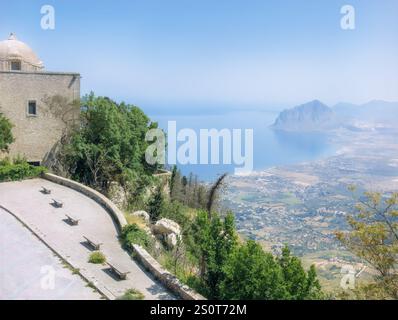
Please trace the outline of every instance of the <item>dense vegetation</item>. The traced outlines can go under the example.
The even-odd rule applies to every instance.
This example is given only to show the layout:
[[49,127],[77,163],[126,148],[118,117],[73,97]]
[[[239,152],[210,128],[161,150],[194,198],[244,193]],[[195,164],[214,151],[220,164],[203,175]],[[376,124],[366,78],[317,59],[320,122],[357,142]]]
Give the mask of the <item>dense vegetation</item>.
[[[286,246],[279,258],[265,251],[260,245],[253,241],[246,241],[239,239],[232,212],[220,217],[217,206],[211,206],[203,200],[209,200],[209,194],[213,188],[208,188],[202,185],[194,188],[195,183],[190,184],[189,181],[198,181],[195,177],[188,179],[182,176],[177,170],[173,170],[171,181],[170,197],[165,197],[158,187],[149,199],[147,209],[153,221],[165,217],[178,222],[182,228],[182,237],[174,248],[166,248],[160,252],[154,246],[154,240],[136,225],[131,225],[123,229],[122,240],[125,247],[131,249],[132,243],[137,243],[143,246],[157,258],[165,267],[175,274],[183,281],[205,296],[212,299],[319,299],[324,298],[316,275],[315,268],[311,267],[309,271],[304,270],[300,260],[292,255]],[[193,190],[203,190],[204,194],[201,208],[192,208],[194,202],[198,207],[197,197],[198,193]],[[179,196],[191,194],[190,202],[185,198],[185,205]],[[180,186],[178,192],[174,189],[176,185]],[[210,207],[216,210],[206,210]]]
[[123,103],[119,104],[106,97],[97,97],[93,94],[82,98],[81,124],[79,128],[63,139],[63,146],[59,156],[67,174],[73,178],[106,194],[112,182],[118,182],[133,199],[141,193],[150,182],[158,167],[149,165],[145,160],[145,151],[148,145],[145,140],[145,136],[148,130],[157,127],[157,123],[152,123],[148,117],[137,107]]
[[199,266],[199,271],[195,281],[191,281],[195,287],[209,298],[218,299],[319,299],[323,297],[320,286],[317,280],[315,270],[312,266],[307,273],[303,268],[299,259],[292,256],[287,246],[283,251],[280,257],[275,257],[270,253],[265,252],[260,245],[252,241],[238,241],[234,218],[231,213],[221,219],[214,211],[211,215],[204,211],[200,211],[193,223],[193,229],[194,245],[188,249],[197,259]]
[[4,115],[0,113],[0,152],[4,152],[8,151],[9,146],[14,140],[12,133],[12,125],[8,119],[3,116]]
[[47,170],[43,167],[32,166],[27,163],[25,159],[18,157],[11,161],[10,159],[6,158],[0,161],[0,182],[13,181],[18,181],[26,179],[34,178],[39,176]]
[[147,232],[146,232],[140,228],[135,224],[129,224],[123,228],[120,238],[121,241],[123,246],[127,249],[131,251],[133,250],[132,245],[135,244],[139,245],[150,251],[152,250],[153,244],[153,239],[149,236]]

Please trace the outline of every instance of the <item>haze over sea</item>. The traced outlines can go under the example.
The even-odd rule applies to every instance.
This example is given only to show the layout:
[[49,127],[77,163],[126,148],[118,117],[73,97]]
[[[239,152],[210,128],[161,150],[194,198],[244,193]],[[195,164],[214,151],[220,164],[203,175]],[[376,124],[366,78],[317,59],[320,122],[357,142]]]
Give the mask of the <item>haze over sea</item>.
[[[253,129],[254,133],[254,170],[257,171],[263,170],[271,167],[315,160],[332,155],[336,151],[336,147],[330,144],[327,134],[315,133],[291,133],[271,130],[269,127],[275,120],[280,111],[258,110],[234,110],[215,112],[213,108],[213,112],[209,114],[204,112],[193,112],[189,114],[185,112],[171,116],[160,114],[156,112],[151,113],[151,119],[158,122],[160,127],[167,131],[168,121],[177,121],[177,130],[188,128],[194,129],[199,138],[199,129],[243,129]],[[183,174],[187,175],[192,172],[198,176],[200,180],[207,181],[211,181],[217,178],[221,174],[225,172],[233,174],[235,165],[190,165],[178,165]],[[220,147],[220,159],[222,159],[222,144]],[[244,137],[242,132],[242,139],[244,142]],[[184,143],[178,143],[177,147],[182,144]]]

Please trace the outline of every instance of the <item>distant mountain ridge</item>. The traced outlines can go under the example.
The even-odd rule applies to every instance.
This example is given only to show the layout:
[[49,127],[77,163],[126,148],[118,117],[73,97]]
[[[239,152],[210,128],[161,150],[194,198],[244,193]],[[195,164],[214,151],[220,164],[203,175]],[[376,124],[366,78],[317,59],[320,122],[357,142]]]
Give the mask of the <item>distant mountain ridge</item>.
[[377,126],[398,127],[398,102],[388,102],[379,100],[375,100],[361,105],[357,105],[349,103],[338,103],[332,108],[318,100],[313,101],[282,111],[277,118],[271,128],[278,130],[302,132],[311,131],[320,131],[331,130],[343,127],[349,129],[360,129],[369,128]]

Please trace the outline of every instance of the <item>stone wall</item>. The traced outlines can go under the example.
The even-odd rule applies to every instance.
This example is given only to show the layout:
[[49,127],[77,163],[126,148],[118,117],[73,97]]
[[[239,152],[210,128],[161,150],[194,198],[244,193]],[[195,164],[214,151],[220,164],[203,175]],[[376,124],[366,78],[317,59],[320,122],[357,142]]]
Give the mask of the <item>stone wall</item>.
[[[65,97],[71,102],[80,98],[80,75],[75,73],[32,72],[12,71],[0,71],[0,112],[4,114],[14,125],[13,134],[16,141],[10,146],[10,156],[23,155],[30,161],[42,161],[53,147],[60,139],[66,127],[65,123],[60,116],[51,112],[43,101],[45,97],[60,96]],[[28,101],[36,101],[37,107],[37,116],[32,116],[28,115]],[[80,111],[78,106],[69,112],[68,117],[78,119]]]
[[139,260],[144,267],[169,289],[180,297],[185,300],[206,300],[203,296],[199,294],[189,287],[181,283],[174,275],[170,273],[161,266],[145,249],[138,245],[133,245],[134,252],[135,258]]

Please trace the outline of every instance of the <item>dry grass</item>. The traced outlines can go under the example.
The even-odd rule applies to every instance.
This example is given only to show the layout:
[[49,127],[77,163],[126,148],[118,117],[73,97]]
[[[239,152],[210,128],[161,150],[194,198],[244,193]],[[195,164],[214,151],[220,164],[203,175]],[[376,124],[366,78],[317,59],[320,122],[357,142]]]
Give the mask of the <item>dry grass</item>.
[[145,221],[142,217],[132,215],[128,213],[125,213],[125,217],[129,225],[130,224],[136,224],[139,228],[144,229],[146,226],[147,225]]

